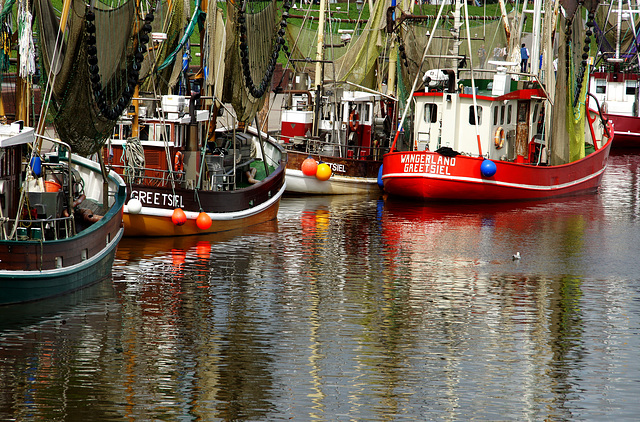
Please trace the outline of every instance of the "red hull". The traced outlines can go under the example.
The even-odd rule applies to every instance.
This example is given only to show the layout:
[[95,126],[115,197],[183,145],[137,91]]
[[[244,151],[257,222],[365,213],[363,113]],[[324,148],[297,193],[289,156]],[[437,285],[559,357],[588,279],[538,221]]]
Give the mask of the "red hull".
[[599,150],[576,162],[559,166],[537,166],[494,160],[497,170],[493,177],[483,177],[481,173],[482,158],[459,155],[451,158],[429,151],[394,152],[384,155],[382,176],[385,191],[392,195],[428,200],[487,201],[502,201],[542,199],[576,194],[597,189],[605,169],[611,145],[611,140]]
[[614,134],[613,148],[635,148],[640,147],[640,117],[625,116],[610,114],[604,114],[605,118],[610,120],[613,122]]

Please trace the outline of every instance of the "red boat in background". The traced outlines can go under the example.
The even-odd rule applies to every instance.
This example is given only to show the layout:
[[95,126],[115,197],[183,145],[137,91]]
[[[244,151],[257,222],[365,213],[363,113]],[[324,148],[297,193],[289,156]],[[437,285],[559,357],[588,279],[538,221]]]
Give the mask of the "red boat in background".
[[[553,57],[540,50],[542,69],[533,69],[531,74],[513,70],[520,62],[511,54],[511,62],[489,61],[496,68],[492,79],[475,79],[474,70],[486,75],[487,70],[457,68],[428,71],[423,78],[426,86],[425,92],[411,93],[414,103],[413,134],[404,145],[394,141],[391,152],[384,156],[381,180],[388,194],[425,200],[498,201],[543,199],[597,190],[605,170],[613,136],[611,124],[600,112],[590,108],[587,86],[589,63],[582,54],[585,38],[579,25],[566,23],[571,17],[563,18],[559,25],[570,25],[572,35],[557,41],[560,47],[557,72],[553,71]],[[459,79],[458,75],[472,71],[468,80]],[[588,25],[593,26],[594,13],[590,10]],[[460,52],[454,50],[453,57],[460,56]],[[539,52],[533,52],[531,57],[537,57]]]
[[639,105],[640,97],[638,68],[639,64],[637,46],[640,39],[640,35],[634,27],[638,22],[638,12],[637,7],[630,3],[614,3],[610,5],[601,5],[595,19],[594,32],[598,41],[599,53],[595,66],[596,71],[590,73],[589,93],[596,98],[601,105],[604,116],[613,122],[615,138],[612,148],[635,148],[640,147],[640,109]]

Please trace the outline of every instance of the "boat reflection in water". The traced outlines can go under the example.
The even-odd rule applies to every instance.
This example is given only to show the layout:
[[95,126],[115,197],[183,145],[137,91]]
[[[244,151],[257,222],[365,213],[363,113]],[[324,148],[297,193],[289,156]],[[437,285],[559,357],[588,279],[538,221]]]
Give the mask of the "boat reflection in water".
[[[553,201],[484,205],[423,205],[373,197],[283,197],[277,223],[218,236],[122,240],[115,260],[111,292],[39,322],[0,332],[0,393],[7,398],[0,419],[53,420],[63,413],[67,419],[338,420],[500,420],[506,417],[515,420],[632,420],[639,410],[635,387],[639,370],[637,325],[640,263],[631,249],[640,242],[638,226],[638,177],[635,158],[613,156],[599,194]],[[87,393],[95,399],[87,407]]]
[[583,248],[599,248],[599,244],[588,244],[585,232],[598,227],[604,211],[600,197],[592,195],[534,202],[521,202],[486,204],[411,204],[393,199],[388,199],[385,204],[383,235],[386,244],[400,246],[404,256],[406,251],[423,265],[436,267],[436,278],[444,268],[471,266],[482,272],[500,270],[513,271],[513,257],[519,251],[522,259],[517,262],[519,272],[530,274],[549,272],[553,274],[566,272],[569,257],[584,254]]

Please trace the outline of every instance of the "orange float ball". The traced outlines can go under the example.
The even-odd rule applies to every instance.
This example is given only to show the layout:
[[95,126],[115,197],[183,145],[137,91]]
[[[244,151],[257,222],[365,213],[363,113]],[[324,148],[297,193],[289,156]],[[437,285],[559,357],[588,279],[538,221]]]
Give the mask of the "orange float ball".
[[310,155],[308,158],[304,160],[301,166],[302,173],[306,176],[312,176],[316,175],[316,173],[318,166],[317,162]]
[[329,179],[330,178],[332,173],[331,168],[328,164],[324,163],[320,163],[317,168],[316,174],[316,178],[321,181],[325,181]]
[[173,213],[172,216],[172,222],[177,226],[181,226],[186,223],[187,218],[185,213],[184,212],[181,208],[176,208]]
[[210,228],[212,224],[212,220],[208,214],[204,212],[200,212],[196,220],[196,223],[199,229],[204,230],[206,230]]

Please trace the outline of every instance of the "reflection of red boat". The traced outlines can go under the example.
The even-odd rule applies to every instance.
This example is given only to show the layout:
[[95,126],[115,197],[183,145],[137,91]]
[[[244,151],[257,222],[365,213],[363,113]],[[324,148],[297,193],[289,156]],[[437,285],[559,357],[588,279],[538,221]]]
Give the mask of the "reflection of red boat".
[[597,234],[590,234],[603,218],[602,198],[597,194],[577,197],[556,198],[541,201],[481,203],[414,203],[396,198],[387,198],[381,220],[383,238],[389,254],[399,253],[405,258],[410,250],[412,259],[403,261],[403,267],[419,268],[430,273],[440,274],[448,268],[482,264],[511,264],[514,253],[521,252],[523,265],[530,265],[537,271],[548,266],[558,269],[564,267],[563,257],[574,255],[578,256],[587,250],[597,250],[602,247]]

